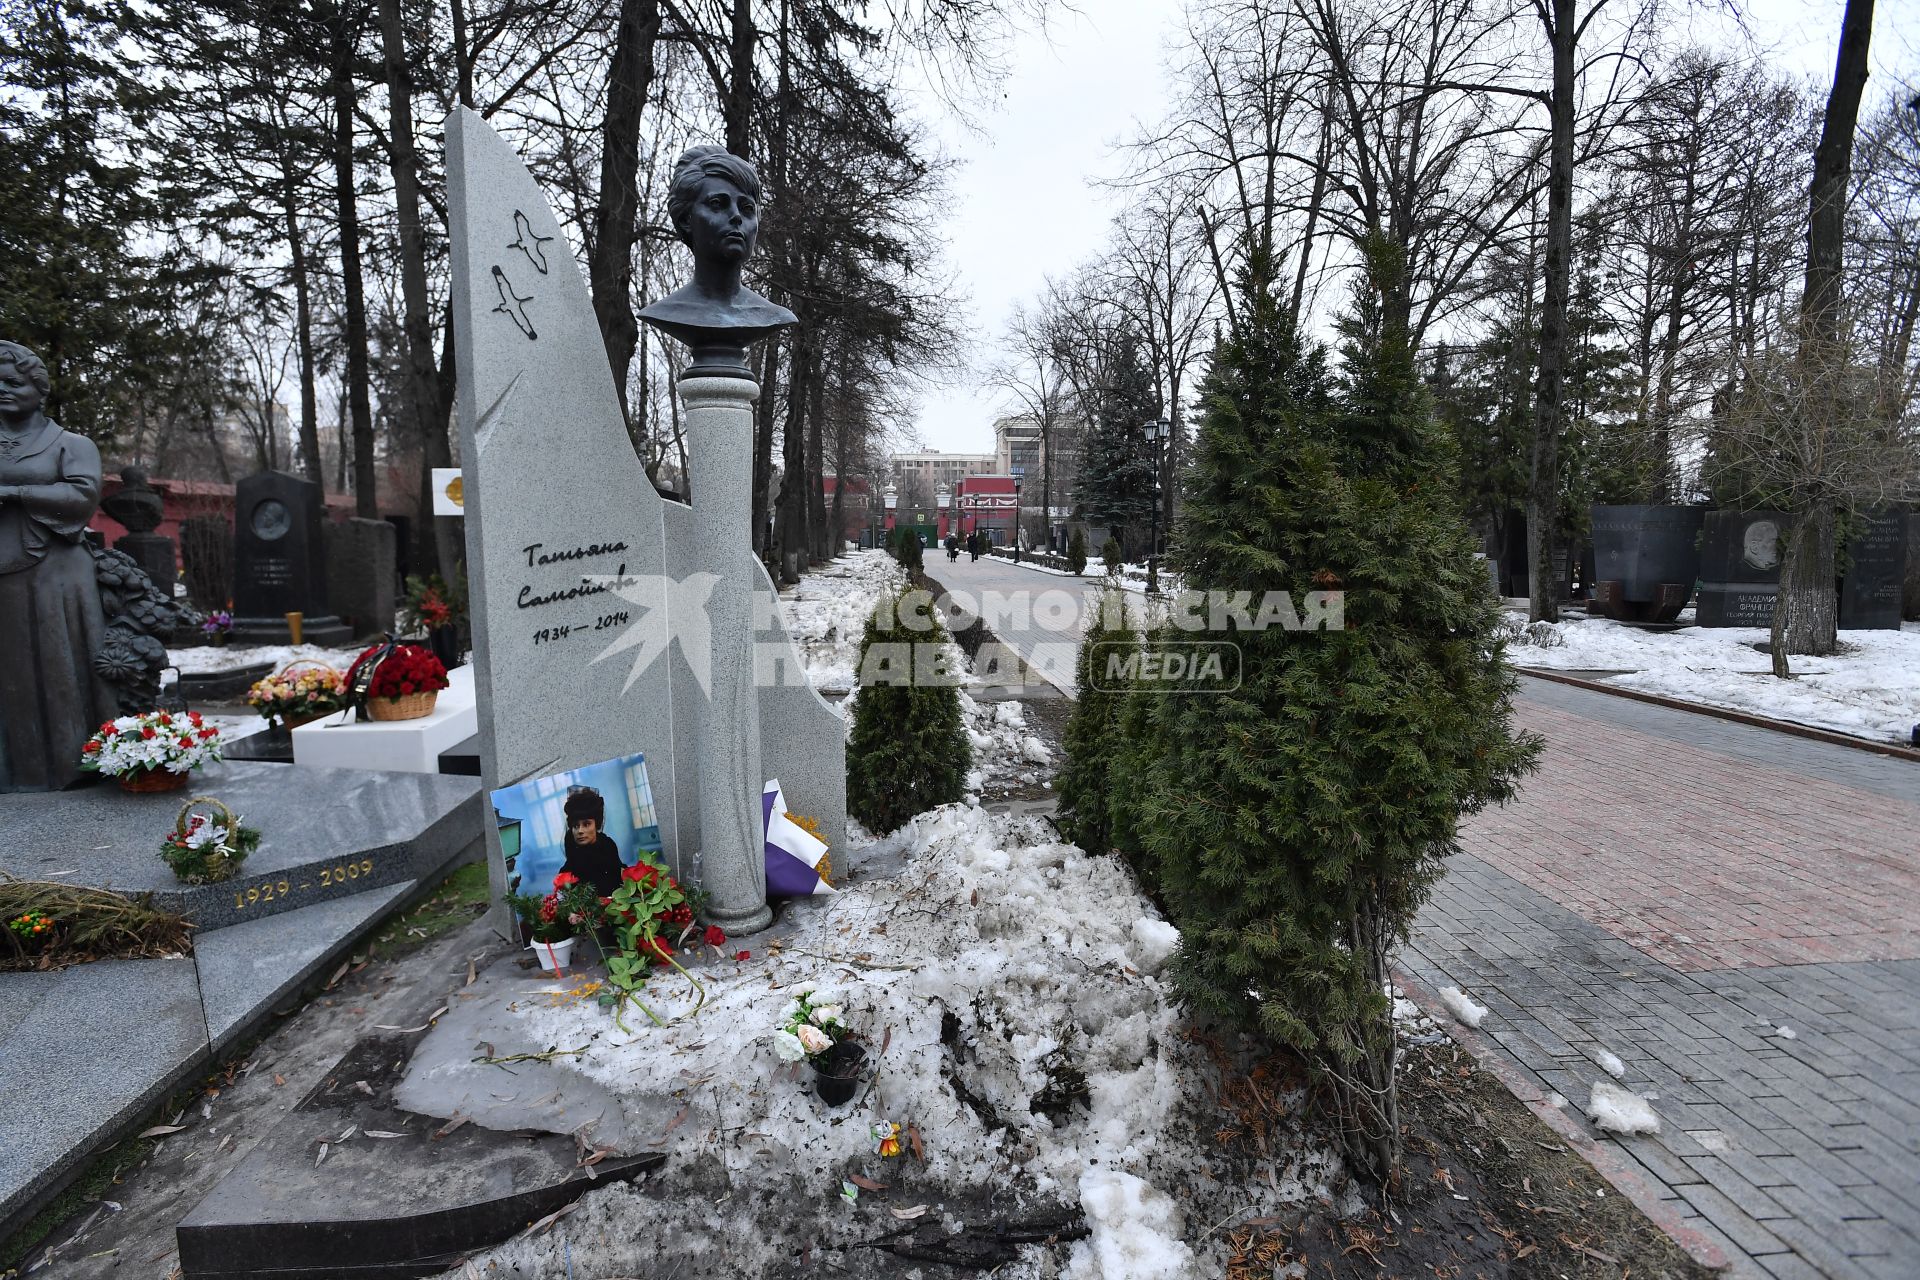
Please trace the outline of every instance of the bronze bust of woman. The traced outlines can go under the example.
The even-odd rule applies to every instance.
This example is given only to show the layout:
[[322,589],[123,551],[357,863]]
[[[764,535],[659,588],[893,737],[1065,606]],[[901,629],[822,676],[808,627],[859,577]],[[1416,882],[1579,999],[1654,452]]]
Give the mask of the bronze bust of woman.
[[41,411],[51,385],[44,361],[22,345],[0,340],[0,656],[0,791],[43,791],[65,787],[80,778],[81,747],[97,726],[117,713],[115,693],[94,673],[93,663],[107,630],[93,556],[83,536],[100,498],[102,473],[99,452],[87,438],[64,430]]
[[694,253],[694,280],[642,310],[639,317],[689,346],[693,361],[682,377],[714,376],[751,377],[743,359],[746,346],[797,322],[794,314],[742,285],[743,267],[754,251],[758,235],[761,187],[753,166],[714,144],[691,147],[676,162],[669,191],[668,214],[678,234]]

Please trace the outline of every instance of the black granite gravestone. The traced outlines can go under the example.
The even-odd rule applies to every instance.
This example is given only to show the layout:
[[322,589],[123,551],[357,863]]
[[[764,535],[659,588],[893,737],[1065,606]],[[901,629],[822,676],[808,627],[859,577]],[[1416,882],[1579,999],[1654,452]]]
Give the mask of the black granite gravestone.
[[1905,512],[1883,511],[1870,517],[1863,517],[1846,548],[1847,568],[1840,593],[1839,629],[1899,629],[1901,621],[1902,592],[1908,554]]
[[1697,624],[1706,627],[1771,627],[1784,549],[1783,538],[1791,523],[1790,516],[1777,512],[1712,511],[1705,516],[1701,537],[1700,586],[1696,612]]
[[236,485],[234,564],[234,637],[246,643],[287,643],[291,637],[286,615],[294,611],[303,614],[303,639],[308,643],[344,645],[351,640],[351,631],[327,610],[325,550],[322,532],[322,493],[318,486],[291,474],[269,471],[247,476]]
[[1592,539],[1595,551],[1594,610],[1620,621],[1667,622],[1677,616],[1690,597],[1699,572],[1698,537],[1705,511],[1698,507],[1626,505],[1595,505],[1592,509]]

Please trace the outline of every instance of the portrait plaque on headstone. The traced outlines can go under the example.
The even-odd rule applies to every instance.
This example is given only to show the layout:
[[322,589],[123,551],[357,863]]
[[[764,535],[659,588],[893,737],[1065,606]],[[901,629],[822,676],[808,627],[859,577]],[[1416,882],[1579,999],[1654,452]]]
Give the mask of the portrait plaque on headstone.
[[1701,537],[1701,580],[1696,613],[1698,624],[1707,627],[1770,627],[1783,557],[1784,537],[1791,525],[1791,517],[1779,512],[1712,511],[1705,516]]
[[234,566],[234,632],[236,639],[257,643],[287,643],[291,637],[285,615],[294,611],[304,615],[304,640],[314,644],[343,644],[351,639],[351,631],[327,610],[325,548],[322,533],[322,493],[317,485],[287,473],[266,471],[243,478],[236,487]]

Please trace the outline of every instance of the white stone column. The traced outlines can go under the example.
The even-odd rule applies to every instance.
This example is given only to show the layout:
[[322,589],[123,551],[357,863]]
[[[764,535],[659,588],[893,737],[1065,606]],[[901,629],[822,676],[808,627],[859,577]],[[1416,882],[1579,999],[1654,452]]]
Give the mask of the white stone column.
[[760,389],[750,378],[698,377],[679,381],[678,392],[685,407],[696,566],[720,577],[709,600],[709,693],[695,749],[701,824],[700,882],[711,896],[706,913],[730,934],[754,933],[772,921],[766,895],[761,803],[763,785],[753,658],[751,511],[752,408]]

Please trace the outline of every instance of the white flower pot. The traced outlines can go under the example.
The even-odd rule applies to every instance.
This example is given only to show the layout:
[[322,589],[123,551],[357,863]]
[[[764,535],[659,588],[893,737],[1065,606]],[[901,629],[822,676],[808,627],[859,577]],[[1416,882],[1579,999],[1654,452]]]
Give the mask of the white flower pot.
[[562,971],[567,968],[576,939],[571,937],[551,943],[539,942],[532,943],[529,949],[534,952],[543,971],[548,972]]

